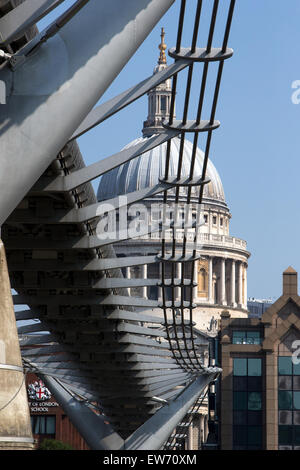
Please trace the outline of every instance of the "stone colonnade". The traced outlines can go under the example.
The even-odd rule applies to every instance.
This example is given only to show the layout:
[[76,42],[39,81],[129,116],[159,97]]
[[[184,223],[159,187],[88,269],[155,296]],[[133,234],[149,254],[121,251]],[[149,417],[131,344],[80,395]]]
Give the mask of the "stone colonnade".
[[200,303],[204,303],[247,309],[247,263],[241,260],[215,256],[212,256],[201,259],[195,267],[196,272],[194,276],[197,280],[198,284],[195,302]]
[[[245,261],[229,258],[214,256],[207,256],[195,263],[195,267],[194,278],[198,284],[194,289],[194,301],[197,303],[227,306],[229,307],[247,309],[247,264]],[[148,265],[141,265],[140,276],[144,279],[148,279]],[[181,263],[178,263],[175,268],[176,278],[181,278]],[[148,298],[148,288],[143,286],[141,295],[145,298]],[[130,268],[126,268],[126,278],[130,279],[132,275]],[[175,297],[180,298],[181,289],[176,287]],[[160,287],[157,293],[159,300],[162,295]],[[159,278],[161,278],[161,264],[159,264]],[[128,292],[130,296],[130,288]]]
[[208,414],[200,414],[196,417],[195,417],[188,429],[187,437],[185,443],[185,450],[200,450],[203,444],[206,443],[208,435]]

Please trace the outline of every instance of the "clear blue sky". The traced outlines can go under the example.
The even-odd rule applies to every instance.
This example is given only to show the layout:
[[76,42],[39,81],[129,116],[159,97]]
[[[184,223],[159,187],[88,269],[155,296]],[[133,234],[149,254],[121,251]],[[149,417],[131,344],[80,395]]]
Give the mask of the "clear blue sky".
[[[300,106],[292,103],[292,83],[300,78],[300,0],[289,0],[285,2],[270,0],[237,0],[229,46],[235,50],[233,58],[226,62],[216,116],[221,122],[221,128],[214,132],[210,156],[221,176],[227,201],[232,213],[231,234],[247,240],[251,255],[248,273],[248,295],[256,297],[277,297],[281,295],[282,271],[290,265],[300,271],[299,233],[300,229],[299,213],[300,189],[299,182],[300,162],[299,142]],[[141,129],[147,113],[147,97],[143,98],[79,139],[78,143],[87,165],[119,150],[130,141],[141,135]],[[102,98],[101,102],[112,97],[150,75],[157,60],[160,30],[163,25],[166,30],[166,41],[169,47],[175,46],[180,1],[178,0],[148,37],[135,55]],[[187,30],[184,35],[183,46],[189,29],[193,27],[193,13],[196,0],[187,0],[188,8],[187,19]],[[203,21],[200,34],[207,32],[207,22]],[[219,48],[221,41],[217,37],[213,45]],[[221,8],[228,5],[228,0],[221,0]],[[179,95],[177,106],[181,104]]]

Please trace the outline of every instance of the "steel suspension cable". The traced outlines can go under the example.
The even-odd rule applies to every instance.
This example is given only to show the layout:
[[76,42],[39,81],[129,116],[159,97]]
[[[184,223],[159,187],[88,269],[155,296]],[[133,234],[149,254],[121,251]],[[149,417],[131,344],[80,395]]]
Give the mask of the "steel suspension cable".
[[[190,291],[189,309],[189,336],[191,340],[192,347],[188,347],[184,314],[186,306],[184,301],[186,284],[185,280],[186,274],[186,264],[181,261],[181,279],[175,282],[175,266],[172,262],[171,275],[172,297],[171,306],[177,351],[183,366],[194,369],[196,365],[201,368],[203,367],[197,355],[193,334],[193,301],[195,280],[194,279],[201,211],[204,189],[204,183],[206,174],[212,135],[212,128],[207,133],[207,141],[204,156],[198,202],[193,247],[193,253],[191,259],[191,281],[188,287]],[[175,190],[175,214],[171,228],[172,238],[172,258],[176,259],[177,243],[177,231],[179,214],[178,205],[180,198],[180,185],[178,184]],[[204,64],[196,120],[196,125],[200,125],[206,88],[209,62],[205,60]],[[189,364],[185,360],[177,332],[175,292],[175,285],[181,289],[180,309],[181,313],[181,325],[185,355],[187,355]],[[191,86],[194,69],[193,61],[188,69],[188,73],[182,122],[183,127],[187,122]],[[224,64],[224,59],[220,60],[209,124],[213,126]],[[214,0],[206,50],[207,55],[211,52],[219,4],[219,0]],[[195,53],[203,1],[199,0],[197,6],[191,49],[191,53]],[[226,52],[235,4],[235,0],[231,0],[222,47],[222,53]],[[186,1],[182,0],[179,21],[176,49],[176,53],[180,53]],[[177,174],[177,182],[181,178],[185,136],[185,132],[181,132]],[[164,202],[162,252],[162,259],[166,256],[166,226],[165,209],[168,199],[168,191],[166,190],[163,198]],[[193,180],[198,143],[198,133],[195,133],[189,175],[189,181]],[[169,124],[173,125],[177,82],[177,74],[173,78]],[[162,260],[162,280],[163,304],[166,325],[168,330],[165,286],[166,266]],[[170,140],[167,145],[165,169],[165,180],[169,178],[171,142]],[[182,261],[186,257],[188,237],[185,228],[181,245],[182,253]],[[192,191],[191,183],[187,190],[187,212],[184,216],[188,217]],[[177,357],[172,345],[172,341],[170,341],[172,352]],[[190,349],[194,353],[192,358],[190,354]]]

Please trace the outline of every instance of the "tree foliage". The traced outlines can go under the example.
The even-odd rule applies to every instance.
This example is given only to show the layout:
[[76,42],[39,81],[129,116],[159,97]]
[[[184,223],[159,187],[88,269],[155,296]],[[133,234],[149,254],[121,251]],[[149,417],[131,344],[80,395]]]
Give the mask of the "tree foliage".
[[53,439],[44,439],[39,446],[38,450],[74,450],[69,444]]

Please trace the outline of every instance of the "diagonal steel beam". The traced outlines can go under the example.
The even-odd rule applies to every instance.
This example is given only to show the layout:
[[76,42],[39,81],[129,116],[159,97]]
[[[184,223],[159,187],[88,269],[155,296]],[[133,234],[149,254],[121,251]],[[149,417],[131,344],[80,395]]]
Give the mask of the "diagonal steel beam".
[[85,402],[79,400],[70,394],[60,381],[52,377],[38,373],[38,375],[45,384],[51,391],[68,416],[71,421],[78,430],[87,443],[89,447],[94,450],[115,450],[120,449],[124,446],[124,441],[113,429],[105,417],[94,413]]
[[100,236],[94,235],[90,236],[86,235],[76,239],[57,241],[45,239],[29,239],[12,238],[6,242],[7,249],[16,250],[32,249],[33,250],[50,250],[55,251],[59,250],[84,249],[94,249],[117,243],[131,239],[142,237],[161,231],[161,224],[151,225],[144,224],[143,228],[140,225],[140,230],[136,230],[135,225],[132,229],[116,231],[111,235],[105,233],[101,237],[101,231],[97,232]]
[[0,45],[4,45],[12,41],[26,31],[26,30],[45,16],[65,0],[26,0],[25,2],[20,4],[0,19]]
[[94,259],[89,261],[81,262],[75,261],[70,263],[66,262],[62,263],[56,260],[48,260],[44,259],[39,261],[37,260],[27,260],[23,263],[10,262],[9,267],[11,272],[16,271],[47,271],[91,271],[101,271],[114,269],[156,263],[160,261],[156,255],[151,255],[147,256],[127,257],[112,258]]
[[165,69],[149,77],[138,84],[130,88],[108,101],[98,106],[91,111],[75,132],[71,138],[70,141],[79,137],[124,108],[163,82],[188,66],[189,62],[190,61],[182,59],[170,65]]
[[[160,279],[156,278],[145,279],[143,278],[133,278],[133,277],[129,279],[121,277],[108,277],[92,282],[88,285],[82,285],[78,282],[78,288],[91,291],[112,289],[121,288],[149,287],[153,286],[157,287],[161,287],[162,283]],[[171,287],[176,286],[180,287],[184,286],[189,287],[195,287],[198,285],[194,282],[192,285],[190,279],[177,279],[165,279],[164,287]],[[34,289],[37,291],[44,290],[46,286],[37,285],[30,281],[26,283],[26,289]],[[12,282],[12,287],[17,290],[24,287],[23,283]],[[47,289],[56,288],[57,283],[49,281],[48,279],[47,285]]]
[[207,370],[206,374],[201,375],[191,384],[176,398],[170,403],[159,410],[145,423],[132,434],[125,442],[125,450],[159,450],[168,438],[172,431],[185,416],[191,407],[203,391],[207,385],[217,378],[220,370]]
[[[5,106],[0,106],[0,121],[4,123],[1,128],[2,170],[0,176],[0,185],[3,190],[3,196],[0,201],[0,226],[64,147],[68,139],[76,130],[157,23],[174,2],[174,0],[132,0],[126,3],[125,9],[123,0],[115,0],[111,2],[89,2],[46,43],[42,44],[35,53],[27,56],[24,62],[12,70],[7,66],[0,71],[0,79],[5,83],[8,94]],[[63,121],[56,118],[60,115],[64,116]],[[51,139],[49,139],[49,129],[51,129]]]
[[104,213],[106,213],[127,207],[134,203],[153,196],[173,187],[176,186],[176,182],[171,180],[170,182],[162,182],[150,187],[149,187],[120,196],[97,203],[85,206],[81,208],[74,208],[68,211],[55,211],[55,216],[46,218],[29,214],[26,210],[15,210],[11,216],[7,219],[7,223],[27,223],[38,224],[42,222],[49,224],[67,224],[82,223],[98,217]]
[[155,148],[168,141],[179,134],[179,131],[174,131],[172,130],[161,133],[139,143],[131,147],[124,149],[117,153],[95,163],[74,172],[66,176],[59,176],[54,179],[50,177],[41,177],[31,190],[32,193],[44,191],[53,192],[66,192],[75,189],[83,184],[93,180],[105,173]]
[[138,297],[116,295],[100,296],[87,296],[57,295],[52,297],[47,295],[43,296],[37,296],[33,297],[25,295],[12,295],[14,305],[42,305],[46,304],[47,306],[66,305],[87,305],[118,306],[131,306],[151,308],[159,308],[159,302],[154,300],[149,300],[144,298]]

